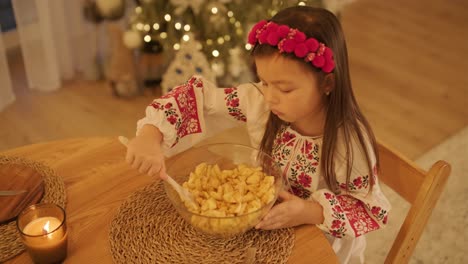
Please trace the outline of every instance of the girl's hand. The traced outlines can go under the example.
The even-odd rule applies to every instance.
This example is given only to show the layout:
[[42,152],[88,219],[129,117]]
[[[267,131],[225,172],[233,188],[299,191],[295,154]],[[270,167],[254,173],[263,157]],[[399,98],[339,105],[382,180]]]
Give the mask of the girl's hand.
[[139,135],[129,141],[127,148],[126,161],[135,169],[137,169],[140,173],[144,173],[153,176],[159,175],[160,179],[165,179],[166,177],[164,157],[160,144],[161,144],[161,138],[159,130],[155,134],[154,127],[149,127],[145,126]]
[[304,200],[286,191],[282,191],[278,196],[282,200],[280,204],[275,205],[255,228],[268,230],[292,227],[304,224],[318,224],[323,222],[323,209],[317,202]]

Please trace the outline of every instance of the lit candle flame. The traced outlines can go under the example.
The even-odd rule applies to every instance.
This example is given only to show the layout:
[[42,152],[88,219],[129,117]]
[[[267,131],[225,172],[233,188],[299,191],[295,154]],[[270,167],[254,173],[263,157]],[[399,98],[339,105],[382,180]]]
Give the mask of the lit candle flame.
[[49,233],[50,226],[49,228],[50,221],[47,221],[45,225],[43,227],[43,233],[45,234]]

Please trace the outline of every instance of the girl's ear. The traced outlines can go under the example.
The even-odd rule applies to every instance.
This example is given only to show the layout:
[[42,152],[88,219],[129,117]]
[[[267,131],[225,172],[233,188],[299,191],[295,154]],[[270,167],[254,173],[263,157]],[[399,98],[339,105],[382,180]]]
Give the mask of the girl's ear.
[[335,77],[334,73],[330,73],[325,76],[323,84],[323,90],[325,94],[326,95],[328,96],[335,88]]

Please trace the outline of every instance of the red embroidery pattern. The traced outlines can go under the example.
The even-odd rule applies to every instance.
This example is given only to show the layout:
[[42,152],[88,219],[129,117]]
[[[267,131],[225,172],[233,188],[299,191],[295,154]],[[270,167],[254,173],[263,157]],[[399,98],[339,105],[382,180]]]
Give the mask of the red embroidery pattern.
[[344,237],[347,230],[346,228],[345,215],[338,201],[336,196],[332,193],[330,193],[326,192],[325,194],[324,192],[325,199],[328,200],[332,210],[331,215],[334,220],[333,219],[331,225],[329,228],[329,233],[333,236],[339,238],[340,238]]
[[346,217],[356,237],[377,229],[379,228],[379,225],[369,214],[364,203],[359,200],[347,195],[340,195],[335,197],[339,202],[341,208],[346,215]]
[[295,142],[296,135],[287,131],[284,131],[281,136],[281,144],[286,144],[288,146],[294,146],[294,142]]
[[229,115],[233,116],[236,119],[240,121],[246,122],[247,120],[246,116],[244,115],[239,107],[239,100],[237,90],[238,89],[234,87],[232,88],[225,88],[223,92],[227,95],[225,97],[226,105],[228,108]]
[[173,98],[176,102],[177,106],[175,108],[171,102],[163,104],[158,100],[157,100],[150,104],[154,108],[158,110],[163,111],[167,121],[172,125],[173,125],[176,131],[176,139],[173,145],[177,144],[180,139],[187,135],[201,132],[201,127],[198,114],[196,98],[194,88],[203,88],[203,83],[200,78],[192,77],[188,82],[183,85],[176,87],[165,95],[160,98],[163,99],[169,99]]
[[371,209],[372,214],[374,215],[376,219],[383,222],[383,224],[387,224],[388,214],[387,210],[385,210],[378,206],[373,206]]
[[308,199],[312,194],[311,190],[314,177],[317,178],[316,174],[318,170],[319,162],[319,146],[309,139],[303,137],[298,141],[297,141],[300,136],[293,130],[286,126],[284,126],[276,136],[275,143],[272,154],[274,159],[279,163],[285,175],[288,175],[292,193],[304,199]]
[[[353,191],[365,188],[368,188],[369,184],[369,176],[367,175],[363,176],[360,176],[354,179],[348,183],[348,191]],[[346,189],[346,183],[341,183],[337,182],[342,189]]]

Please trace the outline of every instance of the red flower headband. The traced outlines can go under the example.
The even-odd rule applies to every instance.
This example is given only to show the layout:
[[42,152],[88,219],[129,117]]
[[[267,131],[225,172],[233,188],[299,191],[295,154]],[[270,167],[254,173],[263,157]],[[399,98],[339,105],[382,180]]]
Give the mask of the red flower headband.
[[304,58],[305,62],[310,62],[313,66],[322,70],[323,72],[328,73],[332,72],[335,67],[335,63],[333,57],[333,51],[324,44],[319,42],[314,38],[307,38],[305,34],[297,29],[291,28],[286,25],[279,25],[273,22],[268,22],[263,20],[254,25],[248,36],[248,43],[254,46],[257,42],[260,44],[267,44],[278,48],[280,52],[293,53],[299,58]]

